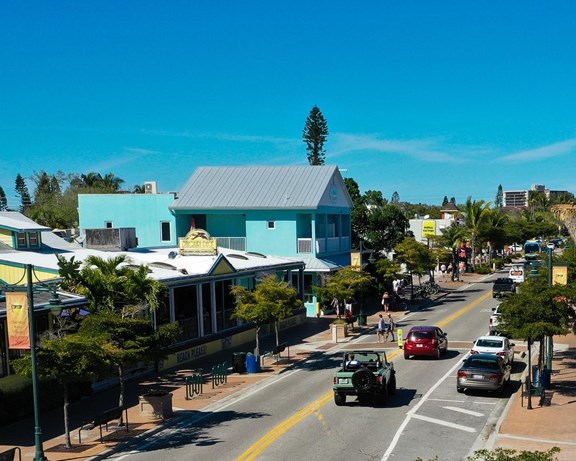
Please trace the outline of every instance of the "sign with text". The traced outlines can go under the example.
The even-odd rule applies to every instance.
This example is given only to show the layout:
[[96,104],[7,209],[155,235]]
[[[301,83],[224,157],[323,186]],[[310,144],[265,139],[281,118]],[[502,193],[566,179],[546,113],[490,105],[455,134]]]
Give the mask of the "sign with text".
[[8,347],[11,349],[30,349],[30,334],[28,314],[28,301],[26,293],[6,292],[7,330],[8,328]]
[[566,285],[567,283],[568,270],[568,266],[566,265],[554,265],[553,268],[552,284],[557,284]]
[[428,237],[432,237],[436,235],[436,222],[433,220],[424,220],[422,223],[422,236],[426,238]]
[[184,238],[179,241],[180,254],[185,256],[192,255],[217,255],[217,243],[216,239],[212,239],[207,231],[200,229],[193,229]]

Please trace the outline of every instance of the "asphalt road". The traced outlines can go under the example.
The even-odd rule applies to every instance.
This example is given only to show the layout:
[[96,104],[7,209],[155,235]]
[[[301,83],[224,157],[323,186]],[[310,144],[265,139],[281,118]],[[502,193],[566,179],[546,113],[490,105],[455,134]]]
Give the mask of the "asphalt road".
[[[502,396],[483,394],[458,394],[455,389],[456,371],[475,338],[487,332],[491,310],[497,303],[491,296],[491,282],[470,285],[464,290],[444,298],[431,308],[406,315],[397,326],[407,332],[411,325],[439,325],[449,336],[449,351],[440,360],[426,359],[405,360],[400,349],[388,349],[387,354],[394,362],[397,373],[398,390],[386,405],[373,407],[360,404],[353,399],[344,407],[334,405],[331,387],[333,372],[341,362],[342,352],[317,353],[299,367],[266,381],[256,388],[218,403],[177,426],[165,430],[146,440],[144,444],[113,455],[109,459],[134,461],[163,460],[177,461],[194,459],[211,460],[346,460],[378,460],[413,461],[418,458],[448,461],[464,460],[476,449],[480,449],[504,409],[511,392],[511,388]],[[356,344],[346,344],[345,348],[376,348],[375,335],[360,337]],[[518,380],[524,366],[517,359],[513,379]]]

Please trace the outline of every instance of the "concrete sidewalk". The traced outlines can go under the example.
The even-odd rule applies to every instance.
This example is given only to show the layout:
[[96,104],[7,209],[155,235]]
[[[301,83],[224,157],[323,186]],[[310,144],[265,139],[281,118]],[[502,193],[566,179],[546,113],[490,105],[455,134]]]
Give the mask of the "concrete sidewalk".
[[[99,443],[99,428],[82,432],[82,445],[78,439],[78,427],[94,418],[95,414],[118,405],[118,387],[99,392],[83,401],[73,403],[70,407],[73,449],[64,448],[62,408],[41,414],[44,453],[49,461],[72,460],[77,461],[101,459],[118,449],[125,442],[143,439],[152,433],[192,415],[208,411],[214,403],[257,384],[316,354],[320,354],[341,347],[361,335],[374,334],[381,307],[374,300],[367,310],[368,317],[367,326],[356,326],[349,336],[334,344],[329,327],[335,316],[311,319],[304,325],[281,334],[281,339],[291,345],[276,361],[276,357],[265,357],[261,373],[231,373],[225,384],[212,388],[211,381],[205,381],[202,394],[186,399],[185,377],[190,375],[196,370],[185,368],[157,377],[149,376],[127,384],[129,432],[109,424],[109,432],[104,431],[103,443]],[[520,450],[546,450],[556,445],[562,449],[558,460],[576,460],[576,336],[555,337],[550,406],[538,407],[538,399],[532,399],[533,410],[527,410],[525,400],[522,408],[520,389],[512,396],[500,421],[487,437],[485,448],[505,447]],[[34,459],[34,422],[31,418],[0,428],[0,453],[15,446],[21,447],[23,460]],[[167,420],[147,418],[140,413],[138,397],[149,388],[161,388],[172,392],[174,415]],[[415,310],[425,306],[430,308],[446,294],[483,278],[473,274],[465,274],[463,282],[440,282],[444,290],[437,298],[411,307]],[[207,371],[214,364],[226,361],[230,366],[232,351],[225,351],[209,358],[200,365]],[[270,350],[273,338],[264,338],[263,349]],[[398,324],[406,312],[391,312]],[[383,347],[395,347],[392,342]]]

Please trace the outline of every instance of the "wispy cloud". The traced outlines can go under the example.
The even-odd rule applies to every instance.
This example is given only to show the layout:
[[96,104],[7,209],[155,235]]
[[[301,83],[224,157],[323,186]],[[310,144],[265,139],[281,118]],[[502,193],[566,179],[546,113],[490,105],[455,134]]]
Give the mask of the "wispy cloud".
[[[375,153],[385,153],[403,155],[425,161],[437,163],[443,162],[454,163],[463,163],[467,159],[462,155],[463,151],[461,147],[457,146],[442,146],[440,140],[435,139],[413,140],[404,140],[384,139],[378,135],[370,134],[356,134],[336,133],[330,144],[330,154],[334,156],[344,155],[352,152],[363,151]],[[466,152],[469,153],[477,148],[466,147]]]
[[502,161],[510,162],[515,161],[537,161],[541,160],[573,153],[576,149],[576,138],[572,138],[564,141],[551,144],[535,149],[525,150],[501,157]]
[[125,147],[124,149],[126,152],[136,154],[140,156],[153,155],[161,155],[164,153],[160,151],[141,148],[133,147]]
[[124,147],[123,152],[109,157],[102,161],[98,162],[91,167],[91,171],[96,171],[100,172],[105,171],[109,171],[114,168],[134,162],[140,159],[140,158],[152,155],[164,155],[164,153],[160,151],[134,147]]
[[252,135],[244,135],[231,133],[215,132],[197,132],[185,130],[185,131],[172,132],[161,130],[142,130],[143,133],[156,136],[177,137],[200,139],[209,139],[236,142],[261,143],[270,143],[277,144],[292,143],[296,140],[292,138],[286,138],[270,136]]

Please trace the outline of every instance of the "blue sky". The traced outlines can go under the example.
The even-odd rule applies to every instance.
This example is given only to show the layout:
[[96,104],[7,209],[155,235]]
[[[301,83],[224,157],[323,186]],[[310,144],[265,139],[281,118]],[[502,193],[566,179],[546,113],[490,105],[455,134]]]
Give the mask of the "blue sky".
[[463,203],[467,196],[492,201],[500,184],[505,190],[526,189],[533,184],[545,184],[549,189],[576,192],[576,2],[572,0],[396,1],[282,0],[95,1],[2,1],[0,20],[0,182],[13,206],[17,206],[13,183],[18,172],[27,179],[38,171],[74,173],[111,172],[124,179],[127,187],[157,180],[160,191],[178,191],[197,167],[225,165],[305,165],[307,161],[302,135],[305,120],[313,105],[319,106],[329,125],[326,164],[336,164],[359,183],[361,190],[380,190],[387,199],[396,190],[404,201],[440,204],[445,195]]

